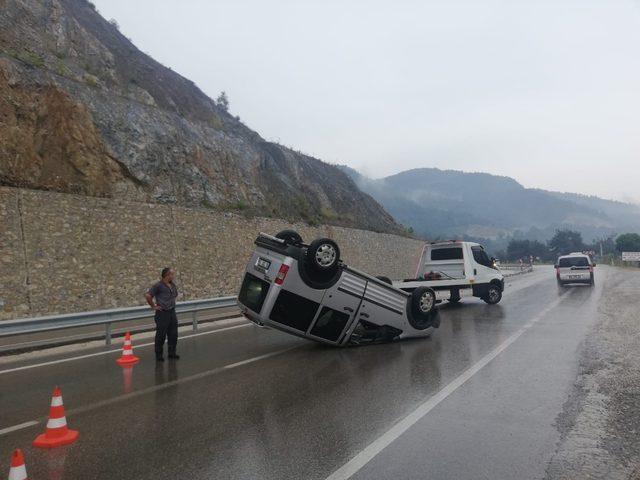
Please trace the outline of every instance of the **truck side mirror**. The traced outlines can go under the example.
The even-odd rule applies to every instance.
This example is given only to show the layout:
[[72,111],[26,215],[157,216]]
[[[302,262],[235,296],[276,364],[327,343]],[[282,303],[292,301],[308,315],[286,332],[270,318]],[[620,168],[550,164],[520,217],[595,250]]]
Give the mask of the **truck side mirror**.
[[594,261],[592,264],[592,267],[596,267],[596,263]]
[[554,264],[554,268],[557,269],[558,268],[558,264]]

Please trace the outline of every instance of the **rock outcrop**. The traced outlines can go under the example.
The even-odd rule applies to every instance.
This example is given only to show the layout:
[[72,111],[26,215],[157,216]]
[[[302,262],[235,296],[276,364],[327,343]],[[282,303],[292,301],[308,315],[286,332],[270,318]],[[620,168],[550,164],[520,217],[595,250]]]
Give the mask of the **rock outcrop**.
[[337,168],[319,160],[265,140],[211,100],[191,82],[141,52],[113,25],[101,17],[90,2],[83,0],[0,0],[0,184],[90,195],[221,209],[243,210],[248,213],[319,223],[352,226],[376,231],[397,232],[401,229],[378,203],[358,188],[350,178]]

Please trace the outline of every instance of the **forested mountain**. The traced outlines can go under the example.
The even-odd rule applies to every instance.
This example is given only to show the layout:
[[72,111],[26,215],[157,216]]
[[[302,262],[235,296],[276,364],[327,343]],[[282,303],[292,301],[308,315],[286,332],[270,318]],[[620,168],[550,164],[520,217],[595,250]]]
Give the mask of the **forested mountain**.
[[0,185],[52,190],[63,192],[212,208],[242,210],[246,212],[306,221],[338,224],[394,233],[400,228],[378,203],[355,187],[350,178],[337,168],[319,160],[265,140],[227,111],[226,105],[211,100],[192,82],[159,63],[138,49],[117,29],[117,24],[105,21],[90,2],[83,0],[0,0]]
[[347,167],[342,167],[364,191],[370,194],[377,200],[400,222],[413,228],[416,233],[431,238],[458,236],[493,239],[522,236],[546,241],[559,228],[570,228],[581,232],[586,240],[625,231],[635,231],[640,229],[640,206],[576,194],[552,192],[538,189],[527,189],[512,178],[481,173],[470,173],[432,168],[424,168],[409,170],[381,179],[370,179]]

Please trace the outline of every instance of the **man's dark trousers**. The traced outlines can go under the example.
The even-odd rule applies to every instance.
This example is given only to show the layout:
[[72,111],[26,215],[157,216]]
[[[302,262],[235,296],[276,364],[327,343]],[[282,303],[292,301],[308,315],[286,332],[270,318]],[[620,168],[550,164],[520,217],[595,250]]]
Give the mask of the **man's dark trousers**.
[[164,310],[156,311],[155,316],[156,329],[155,342],[155,352],[157,357],[161,357],[163,354],[163,349],[165,338],[168,338],[168,354],[175,356],[178,336],[178,324],[175,309],[170,310]]

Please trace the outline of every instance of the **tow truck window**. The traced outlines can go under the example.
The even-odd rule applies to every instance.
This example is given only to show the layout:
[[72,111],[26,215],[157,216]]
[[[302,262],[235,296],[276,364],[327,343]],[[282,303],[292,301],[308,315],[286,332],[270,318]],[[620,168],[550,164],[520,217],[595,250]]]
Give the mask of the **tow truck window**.
[[436,248],[431,251],[431,261],[450,260],[459,260],[463,259],[463,252],[461,247],[453,247],[449,248]]
[[577,267],[589,267],[589,260],[585,257],[566,257],[559,259],[558,266],[562,268]]
[[476,246],[472,246],[472,251],[474,259],[478,264],[489,267],[493,267],[493,263],[488,256],[482,247]]

